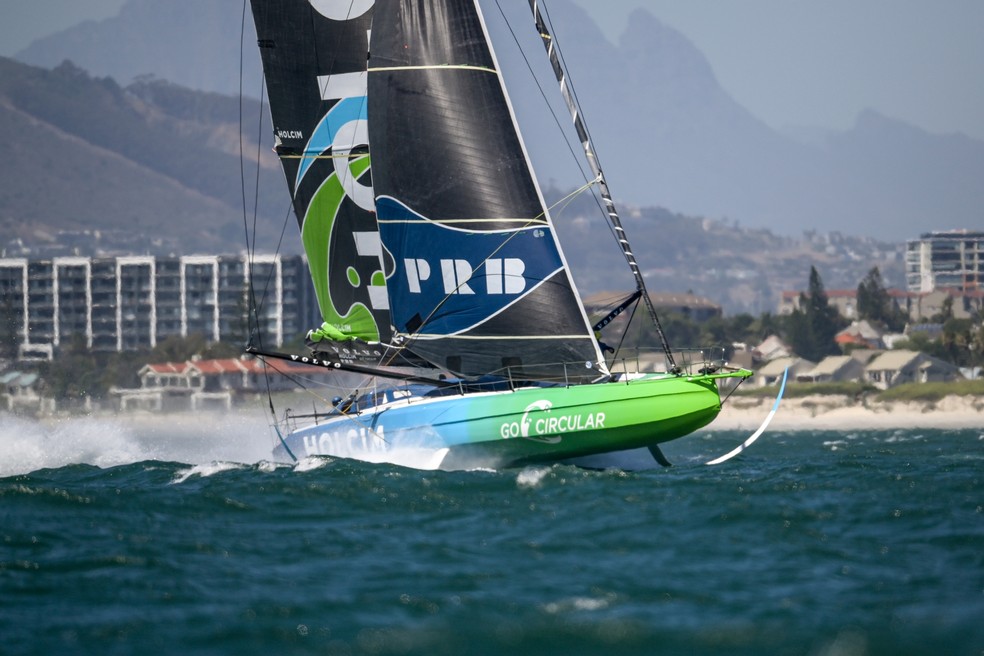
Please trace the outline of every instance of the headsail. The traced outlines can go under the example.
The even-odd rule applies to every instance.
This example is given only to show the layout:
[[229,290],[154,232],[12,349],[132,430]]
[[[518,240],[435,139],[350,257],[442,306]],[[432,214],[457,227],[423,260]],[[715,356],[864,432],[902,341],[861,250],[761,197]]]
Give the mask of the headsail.
[[379,360],[380,352],[364,343],[389,340],[391,331],[385,284],[386,261],[375,221],[370,173],[367,133],[366,70],[369,33],[372,17],[373,0],[251,0],[272,114],[277,149],[287,180],[325,326],[322,332],[325,346],[341,336],[339,352],[349,359]]
[[[437,365],[471,377],[509,366],[513,375],[531,378],[592,379],[605,372],[603,359],[575,289],[523,146],[477,2],[470,0],[376,0],[369,61],[369,128],[373,143],[373,176],[378,221],[383,244],[394,259],[394,271],[386,277],[393,323],[398,334],[408,337],[413,351]],[[582,362],[580,370],[564,369],[559,363]]]

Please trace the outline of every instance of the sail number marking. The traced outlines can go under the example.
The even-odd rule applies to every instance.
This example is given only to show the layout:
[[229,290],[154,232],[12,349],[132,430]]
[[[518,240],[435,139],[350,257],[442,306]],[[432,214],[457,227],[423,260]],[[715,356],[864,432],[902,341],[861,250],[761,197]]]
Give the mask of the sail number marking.
[[[475,294],[472,284],[476,284],[484,278],[486,294],[520,294],[526,289],[526,280],[524,274],[527,265],[519,258],[490,258],[483,261],[484,276],[474,276],[474,267],[465,259],[442,259],[438,261],[444,294]],[[418,294],[422,292],[422,283],[431,279],[432,266],[426,259],[405,258],[404,263],[410,293]]]

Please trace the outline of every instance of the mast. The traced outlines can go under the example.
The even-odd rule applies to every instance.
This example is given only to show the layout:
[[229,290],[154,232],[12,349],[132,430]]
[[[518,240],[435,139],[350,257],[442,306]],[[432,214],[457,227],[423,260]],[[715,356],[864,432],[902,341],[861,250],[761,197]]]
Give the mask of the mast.
[[655,327],[671,372],[677,374],[680,370],[674,360],[667,340],[647,289],[642,275],[626,235],[596,154],[593,149],[587,129],[574,97],[567,83],[565,73],[560,61],[552,36],[539,8],[539,0],[529,0],[536,26],[548,55],[550,63],[560,87],[561,92],[570,113],[590,167],[597,181],[600,193],[620,247],[634,277],[639,291]]

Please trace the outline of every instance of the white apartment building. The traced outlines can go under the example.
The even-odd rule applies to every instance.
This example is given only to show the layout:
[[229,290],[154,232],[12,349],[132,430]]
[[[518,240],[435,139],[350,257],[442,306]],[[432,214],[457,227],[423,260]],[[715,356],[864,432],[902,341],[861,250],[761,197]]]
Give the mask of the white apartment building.
[[210,341],[246,340],[251,273],[257,287],[252,290],[259,312],[260,331],[265,344],[278,346],[321,323],[306,262],[302,256],[258,255],[251,259],[245,256],[210,255],[171,257],[137,256],[93,258],[87,257],[57,257],[48,259],[0,258],[0,315],[3,321],[2,329],[14,334],[21,358],[51,358],[55,349],[81,339],[87,348],[99,351],[125,351],[151,348],[167,337],[200,334]]
[[926,232],[917,239],[907,241],[905,258],[907,290],[911,292],[931,292],[937,289],[953,289],[963,291],[973,291],[984,289],[984,233],[965,230]]

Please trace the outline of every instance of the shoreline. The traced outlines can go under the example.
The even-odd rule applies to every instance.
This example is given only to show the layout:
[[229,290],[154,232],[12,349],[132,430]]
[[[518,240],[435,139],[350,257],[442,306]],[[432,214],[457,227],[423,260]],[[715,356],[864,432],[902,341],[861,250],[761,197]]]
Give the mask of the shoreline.
[[[934,428],[939,429],[984,429],[984,400],[977,397],[949,395],[938,401],[884,402],[853,401],[841,396],[810,395],[805,397],[782,400],[769,428],[783,430],[824,430]],[[725,403],[716,420],[703,430],[754,430],[763,422],[775,403],[775,399],[742,397],[734,397]]]
[[[984,397],[949,395],[938,401],[886,402],[856,401],[842,396],[813,395],[782,400],[768,428],[782,430],[843,430],[860,429],[883,430],[913,428],[970,429],[981,428],[984,435]],[[109,420],[159,430],[162,422],[186,430],[216,422],[245,429],[256,427],[269,428],[271,416],[264,407],[247,404],[227,410],[204,410],[200,411],[178,410],[158,412],[143,410],[121,412],[108,410],[48,415],[32,418],[42,423],[52,423],[72,419]],[[776,402],[773,398],[757,397],[732,397],[725,402],[718,417],[702,430],[735,430],[752,431],[762,424]],[[14,415],[29,419],[26,415]]]

